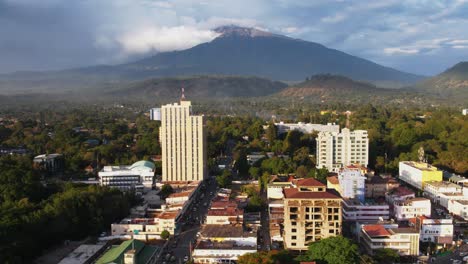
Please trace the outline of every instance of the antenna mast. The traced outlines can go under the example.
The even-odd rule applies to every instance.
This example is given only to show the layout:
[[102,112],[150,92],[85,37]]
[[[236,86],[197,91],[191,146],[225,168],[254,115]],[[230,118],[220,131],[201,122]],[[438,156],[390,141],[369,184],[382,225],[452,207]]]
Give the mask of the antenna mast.
[[185,99],[185,90],[183,86],[182,85],[181,92],[181,101],[184,101]]

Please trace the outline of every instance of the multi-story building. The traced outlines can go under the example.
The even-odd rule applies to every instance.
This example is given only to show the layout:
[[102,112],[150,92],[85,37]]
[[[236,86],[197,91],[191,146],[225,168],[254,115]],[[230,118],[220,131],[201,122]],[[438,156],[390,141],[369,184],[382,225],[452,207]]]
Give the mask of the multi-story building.
[[294,183],[295,188],[284,188],[284,231],[283,238],[285,248],[293,250],[303,250],[307,249],[309,243],[341,234],[342,214],[341,198],[331,192],[326,190],[327,186],[314,179],[309,179],[299,180]]
[[161,107],[161,115],[160,140],[162,150],[162,182],[185,181],[202,181],[206,176],[206,162],[205,137],[203,120],[203,116],[199,115],[198,116],[192,115],[191,106],[191,102],[182,100],[180,103],[168,104]]
[[390,209],[388,204],[384,203],[378,203],[371,200],[366,200],[364,203],[357,199],[343,199],[343,221],[352,222],[359,221],[384,220],[388,220],[390,217]]
[[464,220],[468,220],[468,200],[450,200],[448,204],[448,210],[451,214],[456,215],[464,219]]
[[416,197],[418,198],[411,198],[404,201],[396,202],[393,205],[393,211],[395,218],[399,221],[403,221],[420,216],[424,216],[431,217],[431,203],[429,199]]
[[420,216],[410,220],[411,225],[415,225],[416,229],[420,231],[420,242],[433,242],[437,244],[452,244],[454,227],[452,219],[434,219],[428,218],[424,216]]
[[165,211],[163,212],[158,212],[153,215],[153,217],[145,218],[126,218],[117,223],[111,225],[111,232],[112,236],[129,235],[136,239],[143,240],[149,240],[153,239],[158,238],[162,231],[167,230],[170,234],[174,234],[176,230],[176,219],[181,211]]
[[341,133],[333,132],[319,132],[317,140],[317,168],[326,168],[330,171],[338,171],[345,166],[354,164],[358,164],[366,167],[368,163],[368,147],[369,143],[367,131],[363,130],[350,131],[348,128],[343,128]]
[[400,161],[399,164],[399,179],[407,183],[420,190],[423,190],[426,183],[435,181],[440,182],[443,178],[443,172],[437,169],[438,168],[427,163],[422,162],[404,161]]
[[288,123],[281,122],[277,123],[274,124],[277,128],[277,133],[280,134],[287,133],[288,131],[295,130],[299,131],[305,134],[309,134],[315,132],[333,132],[338,133],[339,131],[339,125],[337,125],[333,123],[327,123],[327,125],[317,124],[306,123],[302,122],[294,123]]
[[[457,184],[445,181],[435,181],[433,182],[427,182],[424,187],[424,194],[428,197],[435,203],[441,205],[446,208],[448,207],[448,200],[464,200],[463,193],[463,188]],[[465,198],[468,200],[468,197]]]
[[34,157],[33,162],[33,167],[42,171],[52,174],[60,173],[63,172],[65,162],[64,161],[63,155],[61,154],[53,153],[55,154],[44,154]]
[[372,255],[379,249],[384,249],[386,248],[396,250],[401,256],[419,256],[419,232],[413,228],[386,228],[382,225],[363,225],[361,232],[361,243],[367,252]]
[[338,173],[338,179],[340,187],[340,193],[343,198],[355,198],[364,203],[365,195],[365,182],[366,178],[361,172],[360,168],[352,165],[348,165]]
[[151,189],[153,183],[155,172],[155,167],[154,163],[147,161],[139,161],[131,165],[113,166],[106,166],[98,173],[100,185],[103,186],[107,186],[117,188],[124,191],[133,190],[140,194],[142,193],[143,189]]

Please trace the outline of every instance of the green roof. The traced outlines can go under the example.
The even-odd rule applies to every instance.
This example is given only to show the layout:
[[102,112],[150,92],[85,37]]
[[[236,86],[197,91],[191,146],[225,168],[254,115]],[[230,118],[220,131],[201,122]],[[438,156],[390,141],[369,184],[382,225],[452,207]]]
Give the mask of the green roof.
[[144,160],[136,162],[130,166],[130,170],[131,168],[132,170],[136,168],[143,167],[149,168],[154,170],[155,168],[155,164],[153,162],[147,161],[142,161]]
[[146,264],[155,251],[160,248],[155,247],[147,246],[141,241],[132,239],[124,242],[118,246],[114,246],[109,250],[102,256],[97,260],[96,264],[102,264],[115,263],[117,264],[124,263],[124,253],[131,249],[135,249],[136,253],[136,262],[139,264]]

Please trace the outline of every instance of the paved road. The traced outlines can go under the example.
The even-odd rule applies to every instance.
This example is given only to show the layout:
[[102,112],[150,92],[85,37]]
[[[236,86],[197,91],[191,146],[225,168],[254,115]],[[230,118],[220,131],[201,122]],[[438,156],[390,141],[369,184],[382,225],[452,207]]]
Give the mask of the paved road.
[[[258,235],[259,239],[258,243],[261,247],[258,249],[269,251],[271,248],[271,241],[269,231],[269,215],[268,208],[267,206],[261,210],[261,227]],[[267,194],[265,190],[261,190],[261,195],[262,199],[267,200]]]
[[[209,207],[209,204],[213,197],[216,190],[216,182],[213,180],[209,180],[205,182],[206,189],[201,190],[186,212],[184,216],[181,217],[180,221],[182,225],[182,231],[170,240],[167,247],[162,255],[163,260],[157,263],[165,262],[165,256],[169,254],[177,259],[173,263],[184,263],[184,257],[191,255],[190,247],[194,248],[194,244],[196,236],[200,229],[200,226],[206,215]],[[207,206],[203,206],[206,202]],[[201,198],[202,194],[204,198]]]

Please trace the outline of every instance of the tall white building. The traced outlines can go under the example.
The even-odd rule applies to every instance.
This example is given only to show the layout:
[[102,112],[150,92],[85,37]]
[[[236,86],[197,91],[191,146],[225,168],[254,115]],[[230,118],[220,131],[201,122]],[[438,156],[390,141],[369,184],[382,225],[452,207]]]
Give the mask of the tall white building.
[[338,177],[340,188],[340,193],[343,198],[355,198],[364,203],[365,195],[365,182],[366,178],[362,173],[360,167],[350,166],[346,166],[343,170],[339,172]]
[[164,105],[161,109],[161,116],[160,139],[162,150],[162,182],[175,181],[200,181],[204,179],[206,174],[206,165],[205,136],[202,115],[196,116],[191,114],[191,102],[182,100],[179,105],[178,103]]
[[331,171],[337,172],[341,168],[348,165],[357,164],[364,166],[368,166],[368,149],[369,143],[367,131],[361,130],[350,131],[348,128],[343,128],[341,133],[333,132],[319,132],[317,140],[317,167],[320,168],[324,167]]
[[160,121],[161,119],[161,108],[153,108],[151,109],[150,110],[150,120],[155,120]]

